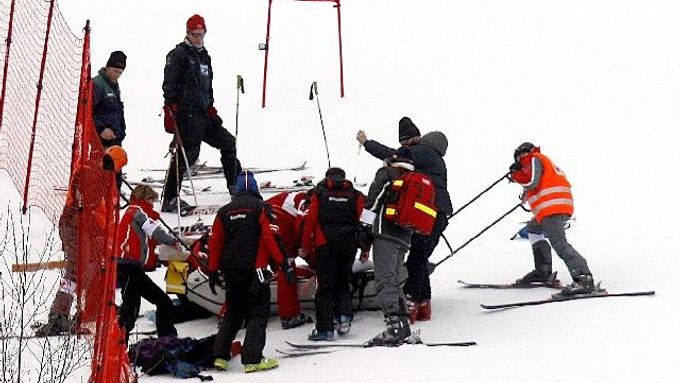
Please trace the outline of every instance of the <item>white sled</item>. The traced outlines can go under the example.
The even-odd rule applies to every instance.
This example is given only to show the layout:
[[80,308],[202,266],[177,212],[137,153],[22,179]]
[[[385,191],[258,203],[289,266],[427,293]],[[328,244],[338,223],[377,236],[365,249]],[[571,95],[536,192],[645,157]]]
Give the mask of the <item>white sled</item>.
[[[215,314],[219,314],[225,298],[225,292],[220,286],[216,286],[217,296],[211,292],[208,282],[208,277],[199,270],[192,270],[186,279],[186,296],[187,300],[196,304]],[[352,302],[354,310],[375,310],[380,309],[375,289],[372,269],[356,267],[352,277]],[[316,281],[314,276],[309,278],[299,278],[297,281],[298,295],[302,310],[314,310],[314,296],[316,289]],[[271,295],[271,315],[277,315],[277,292],[278,284],[275,280],[270,283]]]

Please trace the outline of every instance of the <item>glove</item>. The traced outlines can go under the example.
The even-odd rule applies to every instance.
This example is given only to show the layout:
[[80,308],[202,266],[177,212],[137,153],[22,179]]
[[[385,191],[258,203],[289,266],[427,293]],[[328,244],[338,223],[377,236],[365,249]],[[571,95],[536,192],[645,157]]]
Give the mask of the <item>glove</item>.
[[367,252],[371,247],[374,240],[374,235],[373,235],[371,226],[363,225],[359,227],[356,233],[357,245],[362,251]]
[[518,162],[514,162],[514,163],[510,165],[509,170],[512,172],[518,171],[522,169],[522,165]]
[[272,279],[272,272],[267,269],[261,268],[257,268],[256,271],[258,281],[262,284],[268,284]]
[[218,282],[219,277],[217,272],[209,275],[209,287],[213,295],[217,295],[217,293],[215,287]]
[[290,283],[294,283],[296,280],[294,262],[294,258],[290,258],[287,260],[285,260],[281,266],[281,270],[283,271],[286,281]]
[[167,133],[174,134],[177,126],[175,117],[178,110],[178,105],[173,103],[165,104],[163,108],[164,114],[164,128]]

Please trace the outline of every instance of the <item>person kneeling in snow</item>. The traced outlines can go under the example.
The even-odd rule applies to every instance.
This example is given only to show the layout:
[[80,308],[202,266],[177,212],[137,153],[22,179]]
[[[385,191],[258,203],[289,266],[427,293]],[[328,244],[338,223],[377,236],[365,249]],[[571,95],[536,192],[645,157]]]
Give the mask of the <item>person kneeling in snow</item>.
[[[308,191],[282,192],[267,199],[273,210],[279,229],[279,233],[285,252],[286,259],[291,268],[295,268],[295,259],[298,255],[298,250],[301,246],[302,228],[312,188]],[[306,314],[301,312],[296,280],[288,281],[284,273],[277,273],[277,304],[283,330],[301,326],[313,322],[312,318]],[[306,260],[313,267],[313,261],[308,256]]]
[[171,236],[163,229],[158,220],[161,216],[153,208],[153,203],[158,200],[159,195],[150,186],[140,185],[131,190],[130,205],[121,219],[118,235],[118,243],[122,253],[117,263],[117,281],[122,290],[122,303],[118,311],[120,325],[125,328],[127,340],[139,314],[141,297],[157,306],[156,324],[158,336],[178,335],[173,323],[172,316],[173,304],[168,295],[147,276],[146,272],[155,270],[157,262],[155,248],[158,243],[174,246],[179,244],[178,240]]
[[214,221],[209,243],[210,253],[208,263],[211,289],[217,282],[218,270],[224,274],[226,282],[225,298],[228,309],[220,324],[215,343],[215,367],[222,370],[227,370],[231,344],[245,319],[246,325],[246,334],[242,349],[241,360],[246,373],[271,369],[278,367],[278,360],[270,358],[264,358],[262,353],[266,340],[266,328],[270,311],[270,292],[269,283],[273,275],[267,268],[271,257],[284,271],[290,280],[294,279],[294,272],[285,260],[282,245],[274,238],[278,229],[269,204],[263,201],[252,173],[244,171],[237,178],[234,195],[231,202],[219,209]]

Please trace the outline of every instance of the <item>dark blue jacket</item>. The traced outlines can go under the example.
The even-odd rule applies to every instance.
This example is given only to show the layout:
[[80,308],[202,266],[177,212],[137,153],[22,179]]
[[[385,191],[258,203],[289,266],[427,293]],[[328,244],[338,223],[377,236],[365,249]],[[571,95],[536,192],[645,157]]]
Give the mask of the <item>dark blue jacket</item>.
[[212,84],[213,74],[210,56],[205,48],[197,48],[182,42],[166,55],[166,64],[164,69],[163,96],[166,104],[177,104],[180,111],[197,111],[206,112],[209,107],[213,106],[214,101]]
[[[408,146],[413,157],[413,162],[415,169],[424,173],[432,179],[436,186],[435,195],[438,212],[449,216],[453,211],[451,199],[447,189],[447,169],[446,164],[439,152],[433,147],[419,143]],[[364,148],[368,153],[381,160],[390,157],[397,151],[373,140],[367,140],[364,144]]]
[[93,116],[96,130],[99,135],[104,129],[108,128],[112,130],[116,136],[116,140],[102,140],[103,146],[120,145],[126,135],[126,127],[124,115],[124,106],[121,98],[119,84],[111,84],[104,74],[105,68],[101,68],[97,76],[93,78],[94,89]]

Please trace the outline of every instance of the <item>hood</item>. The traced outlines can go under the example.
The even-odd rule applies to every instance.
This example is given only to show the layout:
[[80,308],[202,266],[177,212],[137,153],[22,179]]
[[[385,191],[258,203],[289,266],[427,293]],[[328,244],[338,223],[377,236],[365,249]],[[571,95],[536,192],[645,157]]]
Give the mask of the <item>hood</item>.
[[448,140],[442,132],[438,131],[434,131],[426,134],[421,138],[420,143],[427,146],[431,147],[437,151],[441,156],[445,156],[448,146]]

